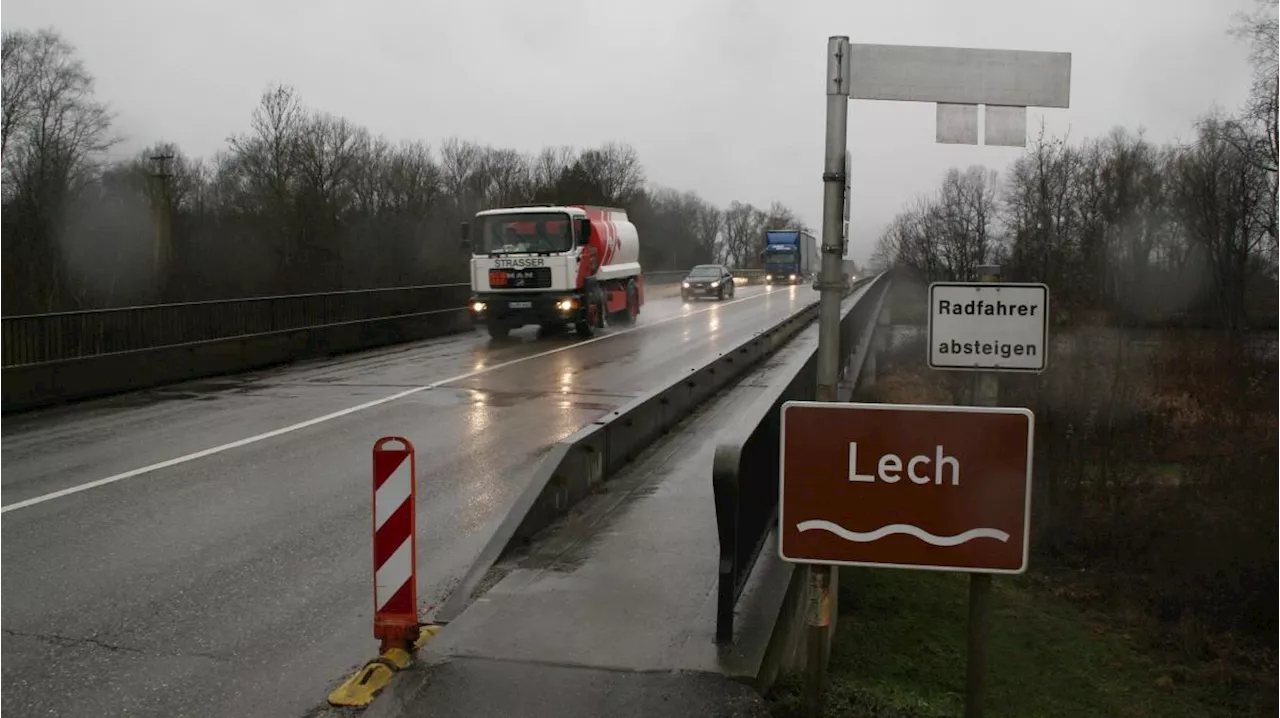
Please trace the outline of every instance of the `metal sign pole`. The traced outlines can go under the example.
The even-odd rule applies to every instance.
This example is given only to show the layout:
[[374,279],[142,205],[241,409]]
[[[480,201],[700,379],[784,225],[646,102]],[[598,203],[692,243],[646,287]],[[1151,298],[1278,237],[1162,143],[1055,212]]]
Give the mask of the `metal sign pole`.
[[[971,573],[970,578],[967,635],[966,688],[965,697],[965,718],[982,718],[985,698],[985,682],[989,605],[992,579],[990,573]],[[985,407],[999,407],[999,372],[987,371],[976,374],[974,385],[973,405]],[[979,266],[980,282],[995,283],[999,281],[1001,267],[994,265]]]
[[[844,247],[843,228],[845,201],[848,97],[849,43],[847,36],[832,36],[828,41],[826,93],[827,97],[825,154],[823,179],[824,191],[820,281],[819,333],[816,396],[817,401],[836,401],[840,366],[840,304],[846,287],[841,278]],[[804,695],[807,716],[816,717],[822,715],[823,684],[825,679],[826,647],[830,639],[831,609],[831,568],[825,565],[809,564],[808,652]]]

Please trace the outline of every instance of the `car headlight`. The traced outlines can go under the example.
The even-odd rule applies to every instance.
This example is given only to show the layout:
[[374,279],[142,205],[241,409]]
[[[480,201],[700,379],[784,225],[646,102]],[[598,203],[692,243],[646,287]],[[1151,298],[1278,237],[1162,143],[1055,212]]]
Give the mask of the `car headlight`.
[[712,288],[718,288],[720,284],[720,281],[715,281],[710,284],[711,289]]
[[795,280],[797,277],[797,275],[793,274],[790,275],[790,280]]
[[683,283],[682,281],[682,287],[686,289],[690,287],[690,283],[688,281],[684,281]]
[[476,301],[472,305],[472,310],[477,313],[485,311],[487,305],[483,302]]
[[770,274],[766,274],[765,278],[767,282],[768,281],[771,281],[773,278],[774,277]]

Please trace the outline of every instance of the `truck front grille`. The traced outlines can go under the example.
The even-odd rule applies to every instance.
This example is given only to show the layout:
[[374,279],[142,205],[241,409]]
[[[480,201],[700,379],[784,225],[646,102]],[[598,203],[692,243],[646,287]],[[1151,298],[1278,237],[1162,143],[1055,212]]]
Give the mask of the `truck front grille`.
[[494,289],[533,289],[550,288],[552,284],[552,273],[550,267],[534,267],[530,268],[508,269],[489,269],[489,284]]

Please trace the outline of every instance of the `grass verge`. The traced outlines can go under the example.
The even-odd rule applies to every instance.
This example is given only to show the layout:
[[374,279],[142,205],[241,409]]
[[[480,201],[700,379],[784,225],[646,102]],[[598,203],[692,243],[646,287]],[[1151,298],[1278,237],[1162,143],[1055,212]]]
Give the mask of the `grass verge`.
[[[1042,716],[1208,717],[1276,714],[1275,689],[1257,685],[1227,685],[1206,672],[1196,672],[1144,648],[1143,639],[1117,629],[1111,623],[1033,585],[1028,577],[994,576],[988,657],[986,715],[1031,718]],[[963,715],[968,577],[962,574],[845,568],[840,577],[840,619],[830,661],[825,715],[829,718],[926,718]],[[804,716],[798,675],[782,680],[769,697],[775,717]]]

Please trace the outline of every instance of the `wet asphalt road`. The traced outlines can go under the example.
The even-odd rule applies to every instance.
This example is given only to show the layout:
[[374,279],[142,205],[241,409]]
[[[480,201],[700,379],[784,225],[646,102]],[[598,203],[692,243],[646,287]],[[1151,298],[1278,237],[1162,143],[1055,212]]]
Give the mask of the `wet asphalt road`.
[[[809,288],[742,288],[733,302],[684,304],[668,298],[649,302],[634,330],[612,329],[587,343],[571,336],[538,338],[531,327],[495,344],[480,332],[6,419],[0,497],[3,504],[3,710],[17,715],[300,716],[322,704],[329,689],[377,651],[371,632],[370,446],[380,435],[404,435],[418,447],[418,593],[424,608],[444,599],[549,445],[663,380],[678,375],[817,298]],[[101,486],[16,508],[16,503],[186,457]],[[298,429],[296,424],[347,411]],[[401,398],[349,411],[406,392]]]

